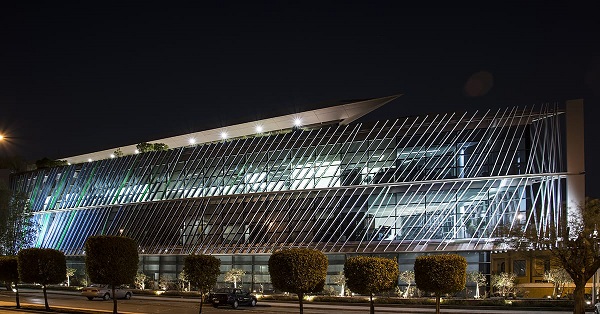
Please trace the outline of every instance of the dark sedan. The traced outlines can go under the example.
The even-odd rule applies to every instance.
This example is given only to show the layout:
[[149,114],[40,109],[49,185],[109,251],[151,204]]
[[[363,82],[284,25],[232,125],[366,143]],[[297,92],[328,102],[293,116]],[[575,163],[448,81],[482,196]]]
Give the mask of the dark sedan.
[[257,304],[257,297],[248,292],[238,288],[222,288],[210,293],[208,299],[211,304],[215,307],[222,305],[226,305],[230,306],[235,309],[240,305],[249,305],[253,307]]

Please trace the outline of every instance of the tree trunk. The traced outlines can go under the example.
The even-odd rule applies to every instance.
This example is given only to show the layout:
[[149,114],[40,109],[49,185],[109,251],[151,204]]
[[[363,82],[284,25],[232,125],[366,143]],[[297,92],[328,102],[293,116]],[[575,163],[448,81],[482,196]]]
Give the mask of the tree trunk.
[[298,293],[299,304],[300,308],[300,314],[303,314],[303,293]]
[[374,309],[373,294],[374,293],[370,293],[370,314],[374,314],[375,313]]
[[585,289],[586,281],[577,281],[579,282],[575,282],[575,288],[573,292],[574,302],[574,308],[573,313],[576,314],[585,314]]
[[48,312],[50,309],[48,303],[47,296],[46,285],[44,285],[46,284],[42,285],[44,298],[45,302],[45,308]]
[[112,292],[111,296],[113,300],[113,314],[117,314],[117,299],[115,293],[115,285],[111,285],[112,287]]
[[440,314],[440,294],[436,294],[436,314]]
[[200,300],[201,298],[200,303],[199,314],[202,314],[202,310],[203,304],[204,295],[203,290],[200,290]]
[[16,308],[19,309],[20,309],[20,307],[19,292],[17,284],[15,282],[16,298]]

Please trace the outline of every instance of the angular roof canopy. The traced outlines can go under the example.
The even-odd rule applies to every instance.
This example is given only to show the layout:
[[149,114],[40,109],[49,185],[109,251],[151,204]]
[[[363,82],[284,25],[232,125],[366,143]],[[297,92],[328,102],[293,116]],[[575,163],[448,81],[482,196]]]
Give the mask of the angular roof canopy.
[[[306,127],[324,125],[338,123],[344,125],[352,122],[395,99],[402,95],[393,95],[393,96],[348,102],[343,104],[270,118],[202,131],[166,138],[149,141],[149,143],[164,143],[170,148],[174,148],[200,144],[215,141],[223,140],[223,134],[227,134],[227,138],[234,138],[262,133],[291,129],[296,126],[294,122],[299,121],[302,127]],[[72,164],[104,159],[115,157],[112,155],[118,148],[125,154],[132,154],[136,152],[136,144],[118,147],[71,157],[59,158]],[[257,130],[257,125],[263,129],[259,132]]]

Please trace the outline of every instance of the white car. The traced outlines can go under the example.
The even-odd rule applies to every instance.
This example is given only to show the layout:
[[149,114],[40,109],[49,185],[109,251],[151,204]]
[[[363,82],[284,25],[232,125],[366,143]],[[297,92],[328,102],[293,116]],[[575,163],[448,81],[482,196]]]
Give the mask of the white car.
[[[104,300],[108,300],[108,299],[112,298],[112,286],[106,285],[93,284],[83,289],[82,290],[82,295],[88,298],[88,300],[92,300],[95,298],[100,298]],[[125,286],[115,287],[115,296],[113,297],[119,298],[130,299],[133,294],[131,290]]]

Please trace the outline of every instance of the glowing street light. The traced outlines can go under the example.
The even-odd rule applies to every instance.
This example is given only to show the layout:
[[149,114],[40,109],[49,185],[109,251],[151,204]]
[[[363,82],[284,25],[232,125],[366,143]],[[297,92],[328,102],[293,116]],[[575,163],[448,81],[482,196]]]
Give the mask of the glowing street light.
[[257,125],[256,124],[255,129],[257,133],[262,133],[263,131],[263,126],[261,125]]
[[192,144],[192,145],[196,143],[196,139],[194,138],[189,138],[188,142],[190,143],[188,144]]
[[227,132],[223,131],[220,135],[222,139],[227,139],[228,137],[228,136]]

